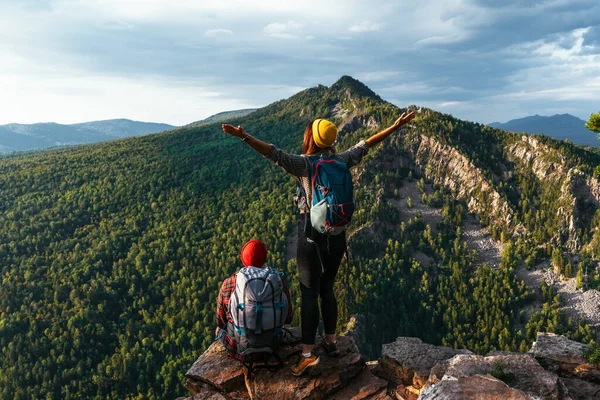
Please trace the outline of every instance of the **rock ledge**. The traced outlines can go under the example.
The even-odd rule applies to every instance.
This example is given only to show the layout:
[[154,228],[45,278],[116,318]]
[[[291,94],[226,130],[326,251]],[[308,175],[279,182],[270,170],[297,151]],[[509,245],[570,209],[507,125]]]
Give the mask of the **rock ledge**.
[[465,400],[474,399],[497,400],[505,399],[574,400],[600,399],[600,368],[585,362],[584,354],[588,346],[554,334],[538,333],[537,340],[528,354],[495,352],[484,356],[476,355],[468,350],[459,350],[423,343],[419,338],[399,337],[395,342],[383,345],[381,359],[365,363],[355,342],[355,336],[349,333],[337,339],[342,354],[337,358],[330,358],[321,351],[318,339],[315,347],[322,361],[304,376],[294,378],[289,369],[301,354],[300,328],[292,328],[285,336],[279,353],[285,365],[274,373],[260,368],[250,379],[241,364],[228,358],[222,345],[216,342],[199,357],[186,374],[190,397],[181,400],[283,399],[384,400]]

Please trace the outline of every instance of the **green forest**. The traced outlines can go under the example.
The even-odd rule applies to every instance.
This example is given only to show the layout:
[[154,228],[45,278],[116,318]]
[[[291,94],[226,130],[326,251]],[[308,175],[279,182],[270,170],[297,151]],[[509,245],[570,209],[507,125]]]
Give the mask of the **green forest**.
[[[221,282],[240,268],[239,250],[251,237],[262,240],[269,250],[268,264],[286,272],[297,311],[300,299],[294,259],[286,260],[286,240],[295,228],[298,216],[293,204],[294,180],[239,140],[225,135],[216,123],[110,142],[3,157],[0,164],[0,399],[169,399],[182,395],[185,371],[213,341],[216,298]],[[522,137],[427,110],[413,121],[414,129],[395,133],[393,139],[373,149],[354,172],[357,208],[349,234],[351,260],[343,261],[336,287],[340,301],[340,331],[352,313],[364,315],[373,349],[400,336],[418,336],[426,342],[470,349],[482,354],[492,350],[528,351],[538,331],[556,332],[590,343],[596,334],[582,321],[572,321],[560,313],[561,300],[551,287],[529,288],[513,274],[519,264],[533,268],[538,261],[548,259],[563,272],[581,276],[581,286],[600,287],[597,267],[600,219],[599,208],[585,199],[576,205],[586,220],[577,221],[576,232],[582,243],[576,263],[567,235],[553,217],[561,203],[561,183],[545,184],[527,166],[510,159],[504,150]],[[350,117],[371,118],[382,128],[389,125],[405,110],[386,102],[361,83],[346,76],[330,87],[318,86],[228,122],[242,125],[249,133],[289,151],[299,153],[305,124],[315,117],[329,117],[339,125]],[[463,242],[461,226],[468,212],[467,202],[439,182],[444,171],[427,172],[412,164],[411,145],[422,136],[431,137],[467,157],[514,210],[516,216],[509,225],[483,214],[477,216],[505,246],[500,267],[475,266],[474,255]],[[391,201],[411,179],[433,188],[434,194],[423,193],[423,201],[441,211],[444,220],[436,227],[428,226],[419,215],[405,223]],[[589,178],[600,163],[600,153],[539,136],[567,168],[577,168]],[[338,150],[344,150],[375,132],[371,128],[341,129]],[[415,257],[416,251],[428,255],[434,262],[425,267]],[[523,310],[539,298],[542,306],[531,314]],[[335,105],[348,112],[344,115],[331,115]],[[364,227],[371,227],[378,235],[360,234]],[[298,311],[292,324],[300,325]]]

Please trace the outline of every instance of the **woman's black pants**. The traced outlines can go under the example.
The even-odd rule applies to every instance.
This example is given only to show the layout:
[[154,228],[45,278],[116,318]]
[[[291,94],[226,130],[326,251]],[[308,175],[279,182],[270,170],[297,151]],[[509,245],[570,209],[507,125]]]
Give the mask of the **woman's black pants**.
[[[334,283],[341,261],[346,250],[346,242],[345,233],[329,236],[317,233],[312,228],[309,221],[305,225],[305,215],[300,215],[298,226],[297,263],[302,298],[301,313],[302,344],[310,345],[314,344],[319,321],[319,298],[325,333],[334,335],[336,330],[338,309],[334,291]],[[306,236],[312,237],[313,243]]]

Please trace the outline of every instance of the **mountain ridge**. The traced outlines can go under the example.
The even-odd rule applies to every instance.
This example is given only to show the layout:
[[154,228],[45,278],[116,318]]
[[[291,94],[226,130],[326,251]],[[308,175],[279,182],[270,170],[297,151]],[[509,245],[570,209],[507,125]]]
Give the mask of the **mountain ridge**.
[[208,124],[221,122],[229,119],[243,117],[257,110],[257,108],[251,108],[247,109],[244,109],[225,111],[217,113],[206,118],[202,120],[196,121],[186,125],[188,127],[193,127]]

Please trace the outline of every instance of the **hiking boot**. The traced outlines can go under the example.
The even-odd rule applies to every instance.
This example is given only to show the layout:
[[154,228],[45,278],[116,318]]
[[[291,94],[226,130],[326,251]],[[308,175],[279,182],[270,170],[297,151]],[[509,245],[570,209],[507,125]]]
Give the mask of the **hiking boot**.
[[337,345],[337,341],[333,343],[329,343],[324,337],[321,344],[323,348],[328,356],[333,357],[337,357],[340,355],[340,351]]
[[310,357],[305,357],[301,355],[298,361],[291,369],[292,374],[295,376],[300,376],[310,367],[316,366],[320,362],[320,357],[316,356],[316,355],[312,353]]

